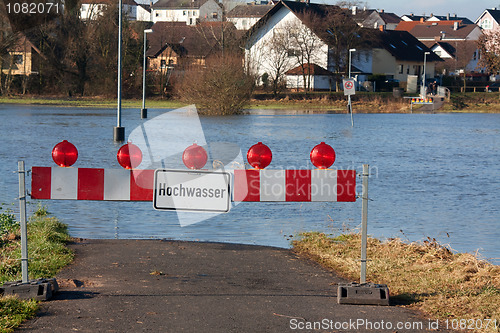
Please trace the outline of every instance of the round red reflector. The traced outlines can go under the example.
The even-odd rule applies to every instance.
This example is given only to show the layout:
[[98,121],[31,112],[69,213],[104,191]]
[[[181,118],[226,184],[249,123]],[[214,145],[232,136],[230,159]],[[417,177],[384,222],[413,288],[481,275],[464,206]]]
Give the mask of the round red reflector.
[[139,147],[129,142],[120,148],[117,153],[117,159],[119,163],[123,168],[128,169],[132,169],[137,167],[141,164],[142,160],[142,153]]
[[247,159],[250,164],[253,168],[259,169],[263,169],[271,163],[272,159],[272,153],[269,147],[262,143],[263,142],[259,142],[248,149],[247,155]]
[[326,169],[330,167],[334,163],[336,156],[334,149],[329,145],[324,142],[322,142],[315,146],[312,150],[310,154],[310,158],[313,165],[320,169]]
[[76,147],[71,143],[66,140],[64,140],[55,145],[52,151],[52,157],[55,163],[59,166],[64,167],[68,167],[72,165],[77,161],[78,155],[78,151]]
[[195,142],[194,144],[190,146],[185,149],[182,156],[182,160],[186,167],[190,169],[200,169],[204,167],[208,160],[208,156],[206,150],[202,146],[198,146]]

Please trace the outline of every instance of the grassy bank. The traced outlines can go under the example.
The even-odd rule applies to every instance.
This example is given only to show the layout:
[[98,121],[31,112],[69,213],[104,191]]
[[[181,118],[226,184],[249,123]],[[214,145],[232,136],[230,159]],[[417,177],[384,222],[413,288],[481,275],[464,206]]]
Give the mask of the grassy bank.
[[[347,98],[341,93],[321,93],[313,92],[306,95],[302,93],[291,93],[279,95],[275,97],[269,94],[255,94],[246,109],[298,110],[296,111],[329,112],[347,113]],[[436,112],[467,112],[500,113],[500,93],[470,92],[472,93],[453,93],[449,102]],[[0,104],[36,105],[95,108],[116,108],[116,99],[96,97],[69,98],[57,97],[18,96],[16,97],[0,97]],[[374,93],[358,92],[352,99],[354,113],[410,113],[410,103],[408,99],[394,98],[392,93]],[[148,98],[146,106],[151,109],[156,108],[179,108],[187,105],[177,100]],[[134,99],[121,101],[124,108],[135,108],[140,109],[142,105],[142,100]],[[413,110],[418,113],[418,106]]]
[[[53,217],[49,216],[44,208],[39,208],[30,219],[28,227],[29,275],[30,279],[54,277],[59,270],[73,260],[73,253],[64,245],[70,240],[66,226]],[[19,225],[12,213],[0,213],[0,285],[4,282],[21,280],[21,263],[20,234]],[[0,332],[10,332],[24,320],[35,315],[39,304],[35,301],[26,301],[11,297],[2,297],[0,301]]]
[[[108,98],[94,97],[69,98],[55,97],[29,96],[17,96],[15,97],[0,97],[0,104],[32,105],[38,105],[60,107],[110,108],[114,108],[117,107],[117,100]],[[187,104],[174,100],[152,99],[147,99],[146,108],[179,108]],[[122,99],[122,108],[142,108],[142,100],[134,99]]]
[[[491,319],[490,327],[479,332],[499,332],[500,320],[500,267],[479,259],[470,254],[454,253],[447,248],[440,245],[434,240],[430,239],[422,243],[406,243],[397,238],[383,242],[369,237],[367,254],[369,261],[367,265],[367,281],[388,285],[392,301],[424,312],[430,316],[439,319],[474,320],[486,325],[487,319]],[[356,233],[343,234],[333,238],[322,233],[311,232],[302,234],[300,239],[293,242],[294,250],[301,255],[313,258],[322,265],[333,270],[350,281],[359,281],[360,235]],[[497,328],[492,326],[495,319]]]

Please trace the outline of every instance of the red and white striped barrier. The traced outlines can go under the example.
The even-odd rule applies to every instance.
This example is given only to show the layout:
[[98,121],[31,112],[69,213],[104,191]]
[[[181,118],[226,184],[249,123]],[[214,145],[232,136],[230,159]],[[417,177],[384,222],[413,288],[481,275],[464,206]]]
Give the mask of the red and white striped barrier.
[[32,167],[32,171],[31,198],[37,199],[103,200],[130,201],[153,201],[154,170],[101,169],[97,168],[72,168],[50,167]]
[[259,170],[234,170],[233,201],[282,202],[305,202],[309,201],[342,202],[354,202],[356,199],[355,189],[356,183],[356,172],[353,170],[331,170],[325,169],[303,170],[272,170],[263,169]]
[[[356,200],[355,188],[356,184],[356,172],[352,170],[329,170],[325,169],[305,170],[234,170],[233,201],[290,202],[320,201],[333,202],[352,202]],[[154,170],[142,170],[83,168],[40,167],[32,167],[31,195],[33,199],[105,200],[118,201],[152,201],[154,193]]]

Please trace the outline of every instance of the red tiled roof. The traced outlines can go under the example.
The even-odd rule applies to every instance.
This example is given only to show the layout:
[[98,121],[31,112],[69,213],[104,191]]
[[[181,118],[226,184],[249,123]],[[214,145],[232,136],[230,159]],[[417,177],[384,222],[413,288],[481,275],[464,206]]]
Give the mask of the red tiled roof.
[[307,63],[303,65],[305,66],[298,66],[290,70],[285,73],[287,75],[304,75],[302,74],[311,75],[332,75],[333,73],[325,69],[318,65],[314,64]]

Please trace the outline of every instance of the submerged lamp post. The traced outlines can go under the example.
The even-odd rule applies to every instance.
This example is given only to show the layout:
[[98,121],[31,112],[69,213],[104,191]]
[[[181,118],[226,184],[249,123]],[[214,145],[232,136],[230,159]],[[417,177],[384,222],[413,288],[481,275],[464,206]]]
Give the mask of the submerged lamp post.
[[118,98],[117,107],[117,125],[114,129],[114,141],[119,142],[124,141],[125,137],[125,128],[121,126],[121,99],[122,77],[122,68],[121,64],[122,56],[122,0],[119,0],[119,16],[118,49],[118,87],[117,100]]
[[[348,77],[350,80],[351,76],[351,64],[352,52],[355,52],[356,50],[355,48],[351,48],[350,50],[349,48],[349,62]],[[351,95],[348,95],[348,105],[349,111],[351,115],[351,125],[353,126],[352,112]]]
[[154,31],[151,29],[145,29],[144,32],[144,40],[143,61],[143,95],[142,104],[141,115],[141,119],[143,119],[147,118],[147,110],[145,106],[146,88],[146,48],[147,40],[146,36],[148,33],[152,33]]
[[426,83],[426,59],[427,55],[430,55],[430,52],[424,52],[424,59],[423,72],[422,85],[422,89],[421,94],[423,99],[424,97],[424,100],[427,96],[425,89]]

